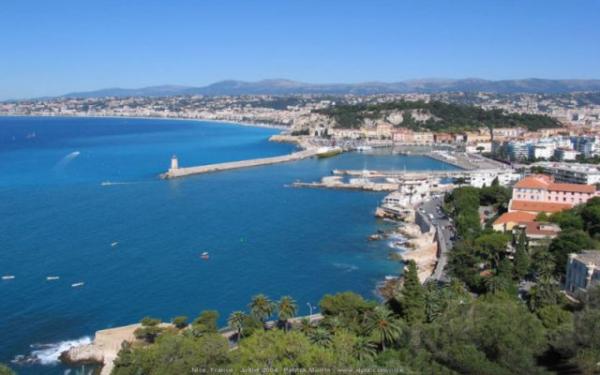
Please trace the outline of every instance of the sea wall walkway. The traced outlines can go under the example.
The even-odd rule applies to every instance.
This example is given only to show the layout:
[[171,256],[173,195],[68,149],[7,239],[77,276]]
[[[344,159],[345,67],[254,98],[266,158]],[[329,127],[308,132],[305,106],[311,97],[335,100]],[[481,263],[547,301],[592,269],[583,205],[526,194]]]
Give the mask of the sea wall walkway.
[[315,156],[320,153],[319,149],[308,149],[301,151],[295,152],[287,155],[272,157],[220,163],[189,167],[170,169],[165,173],[161,175],[161,178],[168,179],[179,178],[192,175],[223,171],[237,169],[261,166],[281,163],[299,160]]

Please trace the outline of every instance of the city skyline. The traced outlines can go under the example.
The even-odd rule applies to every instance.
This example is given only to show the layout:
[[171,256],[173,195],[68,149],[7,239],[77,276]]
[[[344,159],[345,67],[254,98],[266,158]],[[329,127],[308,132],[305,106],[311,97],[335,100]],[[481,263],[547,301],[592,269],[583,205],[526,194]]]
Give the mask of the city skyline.
[[303,82],[322,83],[394,82],[413,79],[436,78],[456,79],[473,77],[494,80],[533,78],[558,79],[600,79],[600,49],[596,42],[600,36],[591,16],[600,10],[600,3],[591,1],[580,2],[576,8],[562,2],[468,1],[449,3],[433,1],[419,3],[371,2],[263,2],[248,4],[243,2],[211,3],[177,1],[167,5],[157,1],[120,3],[112,1],[96,3],[26,1],[7,4],[1,17],[0,30],[7,37],[4,58],[0,59],[0,68],[4,73],[0,91],[0,100],[60,95],[70,92],[94,90],[112,87],[135,88],[167,84],[201,86],[228,79],[254,81],[279,77]]

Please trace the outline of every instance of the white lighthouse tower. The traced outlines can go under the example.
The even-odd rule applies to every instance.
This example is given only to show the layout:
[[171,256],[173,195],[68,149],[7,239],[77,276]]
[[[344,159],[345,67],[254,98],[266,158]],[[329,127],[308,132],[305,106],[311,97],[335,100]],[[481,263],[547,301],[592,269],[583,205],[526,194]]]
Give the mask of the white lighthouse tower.
[[171,163],[170,168],[171,171],[176,170],[179,168],[178,161],[178,159],[176,155],[173,155],[171,159]]

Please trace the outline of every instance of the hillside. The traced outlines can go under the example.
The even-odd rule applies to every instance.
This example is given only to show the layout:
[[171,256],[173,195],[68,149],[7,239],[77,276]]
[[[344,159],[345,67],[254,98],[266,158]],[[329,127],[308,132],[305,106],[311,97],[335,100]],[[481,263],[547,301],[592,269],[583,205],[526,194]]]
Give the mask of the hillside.
[[190,95],[225,96],[246,95],[282,95],[305,94],[360,95],[404,93],[473,92],[508,93],[566,93],[586,91],[600,91],[600,80],[565,80],[531,79],[494,81],[481,79],[433,79],[411,80],[395,82],[379,82],[315,84],[282,79],[271,79],[252,82],[233,80],[227,80],[200,87],[167,85],[133,89],[112,88],[93,91],[69,93],[62,96],[82,98],[113,96],[117,97],[138,96],[167,96]]
[[506,113],[501,110],[487,110],[474,106],[451,104],[435,101],[427,103],[422,101],[397,101],[397,102],[368,105],[342,105],[316,111],[316,112],[331,117],[336,123],[336,127],[343,128],[358,128],[370,121],[386,121],[396,126],[409,128],[415,130],[446,131],[461,131],[486,127],[523,127],[533,131],[544,128],[555,128],[561,126],[560,122],[547,116],[526,114]]

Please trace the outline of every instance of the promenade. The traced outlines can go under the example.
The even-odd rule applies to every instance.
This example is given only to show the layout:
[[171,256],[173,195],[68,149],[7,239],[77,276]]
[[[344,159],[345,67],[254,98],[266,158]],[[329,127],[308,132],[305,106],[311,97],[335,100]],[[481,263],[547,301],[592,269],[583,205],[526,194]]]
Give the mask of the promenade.
[[315,156],[323,152],[316,148],[296,152],[286,155],[273,157],[253,159],[204,165],[198,166],[178,168],[171,168],[165,173],[161,175],[161,178],[166,179],[180,178],[192,175],[202,174],[237,169],[261,166],[301,160]]

